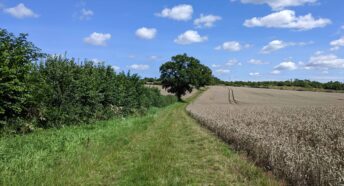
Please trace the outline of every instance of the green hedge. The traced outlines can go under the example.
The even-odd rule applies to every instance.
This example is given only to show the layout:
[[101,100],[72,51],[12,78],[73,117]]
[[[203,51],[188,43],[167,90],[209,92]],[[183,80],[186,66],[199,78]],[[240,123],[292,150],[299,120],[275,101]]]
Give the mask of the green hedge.
[[175,96],[162,96],[158,90],[145,87],[143,82],[136,74],[124,73],[117,73],[109,66],[102,64],[95,64],[91,61],[76,62],[75,60],[60,56],[45,56],[40,62],[36,62],[38,58],[43,56],[37,48],[31,43],[26,40],[26,35],[21,35],[16,37],[5,30],[0,30],[0,38],[1,42],[0,49],[0,131],[27,132],[39,128],[60,127],[68,125],[83,124],[91,123],[96,120],[104,120],[109,118],[126,116],[132,114],[141,114],[151,107],[163,107],[176,101]]

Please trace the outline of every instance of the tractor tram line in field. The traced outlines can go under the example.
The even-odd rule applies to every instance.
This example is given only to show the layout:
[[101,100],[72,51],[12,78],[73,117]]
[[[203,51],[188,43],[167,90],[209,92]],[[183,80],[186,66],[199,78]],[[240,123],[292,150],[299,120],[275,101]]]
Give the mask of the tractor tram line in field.
[[238,104],[238,102],[235,98],[234,92],[232,88],[228,88],[228,100],[229,104]]

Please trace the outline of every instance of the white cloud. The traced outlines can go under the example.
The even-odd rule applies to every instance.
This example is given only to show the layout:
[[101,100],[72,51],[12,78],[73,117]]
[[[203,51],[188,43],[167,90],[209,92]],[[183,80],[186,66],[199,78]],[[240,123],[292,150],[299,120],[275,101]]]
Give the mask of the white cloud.
[[84,38],[84,41],[85,43],[97,46],[105,46],[107,45],[106,41],[110,39],[111,39],[111,34],[107,33],[106,34],[102,33],[93,32],[90,36]]
[[9,14],[13,16],[14,17],[19,18],[19,19],[32,17],[35,18],[39,17],[39,15],[35,13],[30,9],[27,7],[22,3],[21,3],[16,6],[11,8],[8,8],[4,9],[4,12]]
[[220,20],[223,19],[219,16],[211,15],[212,14],[208,15],[205,15],[201,14],[200,17],[194,20],[194,25],[195,25],[199,28],[206,27],[208,28],[213,27],[215,22]]
[[175,43],[184,45],[188,44],[204,42],[204,41],[208,40],[208,37],[206,36],[200,36],[198,32],[197,31],[189,30],[184,33],[178,36],[174,41]]
[[255,77],[260,76],[262,75],[258,72],[253,72],[249,73],[250,76],[254,76]]
[[268,45],[264,46],[261,50],[261,53],[263,53],[267,54],[272,52],[278,50],[282,49],[288,46],[288,44],[283,41],[279,40],[275,40],[271,41]]
[[89,61],[91,61],[95,64],[98,65],[96,64],[100,64],[105,61],[95,58],[94,58]]
[[111,67],[113,70],[118,71],[120,70],[120,67],[119,67],[115,65],[111,66]]
[[312,41],[308,42],[285,42],[281,40],[274,40],[272,41],[261,49],[261,53],[268,54],[275,51],[282,49],[286,47],[293,46],[303,46],[308,45],[313,43]]
[[180,21],[187,21],[191,19],[192,19],[193,9],[194,8],[190,5],[184,4],[180,4],[182,5],[178,5],[172,8],[166,8],[161,11],[161,12],[156,14],[157,16],[164,17]]
[[92,10],[83,8],[80,13],[79,19],[82,20],[89,20],[94,14],[94,12]]
[[136,70],[145,70],[149,69],[149,65],[143,64],[132,64],[134,65],[130,65],[129,68]]
[[282,72],[278,70],[274,70],[270,73],[276,75],[281,73]]
[[142,39],[146,39],[149,40],[155,38],[157,31],[157,29],[153,28],[149,28],[143,27],[138,29],[137,28],[135,35],[136,33],[136,36]]
[[250,59],[248,62],[248,63],[256,65],[261,65],[268,64],[270,63],[259,60],[255,59]]
[[219,69],[215,71],[219,74],[226,74],[230,73],[230,70],[228,69]]
[[229,59],[225,65],[228,66],[232,66],[237,65],[241,66],[241,62],[240,64],[239,61],[236,59],[230,59],[230,61]]
[[344,59],[340,58],[333,54],[324,55],[320,54],[321,55],[315,55],[310,57],[309,62],[305,65],[310,69],[314,68],[323,69],[344,69]]
[[266,4],[270,6],[273,10],[278,10],[286,8],[284,7],[299,6],[310,3],[314,3],[318,0],[241,0],[242,3],[262,4]]
[[149,60],[154,61],[156,61],[160,59],[160,57],[155,55],[151,55],[153,56],[149,56]]
[[212,63],[211,67],[216,68],[221,67],[221,65],[213,64]]
[[228,42],[224,42],[223,44],[216,47],[215,50],[223,50],[235,52],[242,50],[244,48],[248,48],[251,46],[247,44],[243,45],[236,41],[226,41]]
[[278,72],[276,71],[291,70],[296,70],[297,68],[297,64],[291,61],[285,61],[287,62],[283,62],[278,65],[274,67],[274,71]]
[[127,56],[129,57],[127,58],[131,59],[135,59],[137,57],[133,54],[131,54]]
[[324,51],[319,51],[321,50],[317,51],[316,50],[315,55],[320,55],[324,53]]
[[289,10],[281,10],[283,11],[275,12],[263,17],[255,17],[248,20],[245,20],[244,25],[244,26],[249,27],[258,27],[279,28],[288,28],[298,30],[308,30],[319,27],[324,27],[332,22],[331,21],[331,20],[323,18],[316,19],[311,15],[313,14],[309,14],[302,16],[298,16],[298,18],[295,14],[295,11]]
[[337,50],[344,46],[344,37],[339,38],[341,39],[335,40],[330,42],[330,45],[333,47],[331,49],[332,51]]

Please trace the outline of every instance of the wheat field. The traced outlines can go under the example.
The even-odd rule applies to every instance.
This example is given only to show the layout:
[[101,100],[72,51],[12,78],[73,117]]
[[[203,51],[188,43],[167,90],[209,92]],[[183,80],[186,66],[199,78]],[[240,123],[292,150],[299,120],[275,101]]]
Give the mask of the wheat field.
[[213,86],[195,101],[187,107],[187,111],[196,119],[223,139],[232,145],[232,147],[238,150],[243,151],[259,165],[271,171],[277,176],[286,180],[293,185],[337,185],[344,181],[344,94],[336,93],[303,92],[279,90],[246,88],[237,88],[221,86]]

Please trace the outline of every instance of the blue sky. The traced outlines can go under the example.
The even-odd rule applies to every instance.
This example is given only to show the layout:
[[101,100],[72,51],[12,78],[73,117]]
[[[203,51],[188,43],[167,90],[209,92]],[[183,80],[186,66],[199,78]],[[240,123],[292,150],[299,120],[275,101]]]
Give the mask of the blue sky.
[[104,61],[118,70],[131,71],[145,77],[159,77],[159,65],[169,60],[171,56],[182,53],[186,53],[197,58],[213,70],[214,75],[224,80],[248,80],[252,81],[265,80],[308,79],[320,81],[328,81],[333,80],[344,81],[344,5],[342,0],[206,0],[199,1],[183,0],[117,0],[111,1],[81,0],[61,0],[57,1],[31,0],[0,0],[0,27],[16,34],[21,33],[29,33],[29,39],[45,52],[52,54],[62,54],[66,52],[69,57]]

